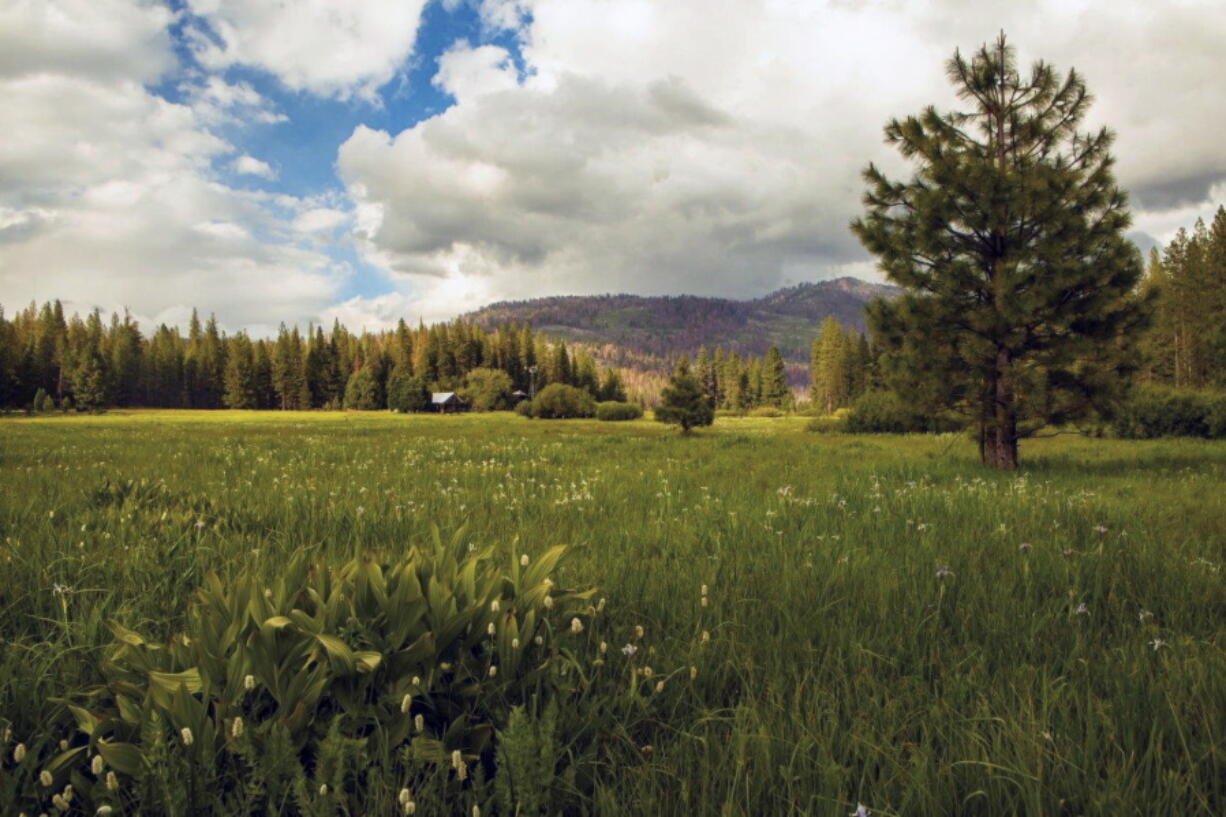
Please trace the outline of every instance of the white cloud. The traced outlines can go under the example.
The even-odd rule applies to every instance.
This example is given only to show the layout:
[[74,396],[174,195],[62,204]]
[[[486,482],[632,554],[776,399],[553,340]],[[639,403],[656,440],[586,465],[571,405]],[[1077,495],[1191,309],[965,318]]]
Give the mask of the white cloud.
[[[162,60],[148,57],[170,52],[165,8],[133,3],[77,3],[71,0],[8,6],[0,15],[0,42],[11,42],[33,27],[67,33],[62,47],[27,48],[18,61],[7,54],[0,84],[5,113],[5,138],[0,141],[0,298],[7,306],[60,297],[70,309],[131,309],[140,319],[181,319],[193,305],[214,312],[232,329],[270,320],[306,321],[334,300],[348,270],[319,249],[311,236],[295,229],[294,218],[317,204],[287,196],[239,191],[220,182],[211,167],[234,151],[231,145],[210,130],[211,120],[194,104],[174,104],[149,92],[145,85],[161,79]],[[211,85],[220,105],[257,103],[241,86]],[[249,156],[239,156],[237,169],[264,174],[271,169]],[[103,26],[97,44],[73,27],[96,23]],[[78,57],[64,53],[71,45]]]
[[944,75],[944,63],[958,46],[966,53],[1006,29],[1026,66],[1037,57],[1083,72],[1098,100],[1091,123],[1107,122],[1118,131],[1119,177],[1135,194],[1139,229],[1166,229],[1173,207],[1202,212],[1214,203],[1213,181],[1226,177],[1226,146],[1217,135],[1226,120],[1226,98],[1203,79],[1226,71],[1226,20],[1211,3],[1067,2],[969,4],[960,0],[796,3],[779,0],[621,0],[539,0],[477,3],[488,26],[516,30],[528,71],[522,82],[503,49],[458,43],[440,59],[434,82],[457,98],[455,107],[397,134],[358,127],[339,150],[338,167],[356,208],[356,221],[367,259],[409,279],[425,313],[462,312],[474,291],[488,298],[615,290],[753,295],[782,284],[866,267],[867,258],[846,227],[861,208],[861,170],[872,159],[898,175],[906,167],[881,141],[886,119],[914,113],[930,102],[946,110],[958,105]]
[[356,96],[374,100],[377,88],[391,79],[413,50],[424,0],[366,0],[362,2],[335,2],[331,0],[187,0],[192,13],[206,21],[210,32],[193,29],[190,33],[196,58],[211,70],[241,64],[269,71],[292,89],[341,98]]
[[278,177],[276,171],[267,163],[249,155],[238,156],[230,165],[235,173],[260,177],[269,180],[274,180]]

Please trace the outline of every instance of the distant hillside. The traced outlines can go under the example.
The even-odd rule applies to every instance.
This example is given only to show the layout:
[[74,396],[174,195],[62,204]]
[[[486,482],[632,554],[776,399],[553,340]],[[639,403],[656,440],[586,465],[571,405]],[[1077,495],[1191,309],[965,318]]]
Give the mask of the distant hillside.
[[743,301],[691,296],[638,296],[632,295],[564,296],[494,303],[463,317],[487,329],[509,322],[528,323],[541,333],[598,349],[612,345],[623,355],[665,359],[695,352],[699,347],[720,345],[744,354],[762,355],[770,345],[777,345],[785,358],[794,363],[807,363],[810,346],[822,320],[831,314],[843,324],[865,332],[863,306],[876,296],[893,297],[899,289],[846,277],[829,281],[802,284],[779,290],[757,299]]

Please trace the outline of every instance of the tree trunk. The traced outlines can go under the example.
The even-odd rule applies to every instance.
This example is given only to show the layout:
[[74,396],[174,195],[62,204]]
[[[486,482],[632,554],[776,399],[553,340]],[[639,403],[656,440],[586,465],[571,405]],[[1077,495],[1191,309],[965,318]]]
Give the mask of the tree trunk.
[[1016,413],[1010,375],[1011,357],[1007,349],[1001,348],[997,351],[995,371],[993,375],[991,408],[990,415],[986,410],[982,427],[986,437],[981,446],[982,463],[995,468],[1008,470],[1015,469],[1018,464],[1018,448],[1016,428]]

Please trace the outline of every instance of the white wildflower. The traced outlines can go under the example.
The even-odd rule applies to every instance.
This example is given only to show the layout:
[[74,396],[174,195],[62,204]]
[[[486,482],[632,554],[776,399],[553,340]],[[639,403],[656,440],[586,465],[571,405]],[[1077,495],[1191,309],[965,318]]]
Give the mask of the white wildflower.
[[39,777],[40,783],[45,787],[50,788],[53,784],[53,778],[51,774],[48,770],[41,770]]
[[27,750],[24,743],[20,743],[14,748],[12,756],[14,763],[18,764],[22,763],[26,756]]
[[530,559],[527,553],[521,555],[520,559],[520,563],[521,567],[528,567]]
[[636,625],[635,630],[635,639],[642,639],[645,633],[644,628],[640,625]]
[[1156,638],[1149,642],[1148,642],[1155,652],[1163,647],[1166,646],[1166,642],[1162,639]]
[[496,677],[497,673],[497,665],[491,665],[488,672],[488,677],[492,679]]
[[189,727],[183,727],[180,733],[183,744],[189,747],[194,743],[194,737],[192,731]]
[[576,617],[574,617],[571,622],[570,629],[573,634],[580,634],[583,630],[583,625],[580,619]]
[[638,649],[635,645],[627,643],[621,650],[626,656],[630,657],[634,656]]
[[936,571],[935,575],[938,580],[941,580],[954,574],[947,566],[940,566]]
[[551,595],[546,595],[543,600],[543,606],[547,609],[552,609],[554,605],[554,601]]
[[91,772],[96,777],[101,776],[104,769],[103,758],[99,755],[95,755],[91,762]]
[[411,792],[407,787],[401,789],[398,796],[398,802],[403,806],[412,800]]
[[849,813],[849,817],[871,817],[872,813],[870,809],[861,803],[858,803],[855,811]]
[[491,621],[487,627],[487,634],[492,638],[496,633],[496,628],[495,623]]
[[255,677],[251,674],[247,674],[244,678],[244,689],[249,691],[254,689],[255,683]]
[[116,774],[112,771],[108,771],[106,777],[106,788],[110,791],[116,791],[119,787],[119,783]]
[[1083,602],[1078,604],[1077,608],[1075,610],[1076,615],[1089,615],[1090,611],[1086,603]]
[[417,714],[414,719],[414,726],[416,731],[420,733],[424,731],[424,716],[421,714]]
[[244,721],[242,717],[238,716],[233,720],[231,727],[231,735],[235,740],[242,736],[244,729]]
[[322,797],[326,797],[328,793],[328,787],[326,783],[320,785],[319,790],[319,795]]

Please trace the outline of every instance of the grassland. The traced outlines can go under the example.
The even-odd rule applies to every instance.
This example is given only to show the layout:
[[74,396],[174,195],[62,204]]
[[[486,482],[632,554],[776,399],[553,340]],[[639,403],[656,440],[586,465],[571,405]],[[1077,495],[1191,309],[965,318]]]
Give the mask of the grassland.
[[[568,584],[596,586],[609,603],[600,635],[620,647],[639,625],[670,690],[612,739],[625,751],[601,751],[591,789],[574,793],[571,813],[662,815],[846,815],[863,802],[876,815],[1221,815],[1226,802],[1226,443],[1058,439],[1028,442],[1019,474],[990,473],[977,466],[970,442],[956,437],[846,437],[810,435],[797,420],[728,420],[685,440],[654,423],[543,422],[508,416],[408,417],[378,414],[133,412],[94,416],[0,421],[0,720],[13,730],[0,773],[0,814],[39,813],[35,771],[74,730],[58,698],[97,682],[98,660],[113,641],[108,620],[166,638],[179,627],[191,595],[210,571],[260,570],[273,577],[297,548],[340,562],[365,549],[393,552],[465,524],[471,541],[538,554],[559,542],[576,546],[564,571]],[[461,813],[458,800],[420,806],[419,814]],[[13,764],[11,745],[27,744],[26,764]]]

